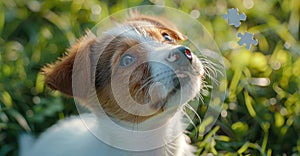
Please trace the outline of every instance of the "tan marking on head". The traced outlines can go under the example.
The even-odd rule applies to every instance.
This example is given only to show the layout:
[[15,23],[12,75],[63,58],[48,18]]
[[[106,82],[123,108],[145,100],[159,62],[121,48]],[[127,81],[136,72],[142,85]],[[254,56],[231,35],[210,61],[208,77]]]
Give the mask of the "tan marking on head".
[[128,23],[131,24],[142,22],[146,22],[151,23],[154,27],[152,28],[159,29],[160,34],[164,33],[164,32],[168,34],[177,42],[181,41],[185,41],[187,38],[187,37],[180,33],[177,29],[175,25],[173,24],[167,19],[163,17],[157,18],[149,16],[140,15],[136,16],[137,15],[132,15],[132,17],[128,19]]

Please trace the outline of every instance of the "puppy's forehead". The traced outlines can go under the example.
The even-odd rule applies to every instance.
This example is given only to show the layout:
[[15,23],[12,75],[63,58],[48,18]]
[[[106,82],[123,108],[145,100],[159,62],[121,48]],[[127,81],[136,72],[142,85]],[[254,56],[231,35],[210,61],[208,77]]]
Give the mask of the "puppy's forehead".
[[152,24],[147,22],[142,22],[136,25],[122,25],[114,28],[106,32],[105,34],[108,35],[115,37],[126,39],[134,40],[142,42],[153,41],[156,39],[152,37],[151,32],[156,31],[156,33],[159,33],[159,28],[155,27],[156,26]]

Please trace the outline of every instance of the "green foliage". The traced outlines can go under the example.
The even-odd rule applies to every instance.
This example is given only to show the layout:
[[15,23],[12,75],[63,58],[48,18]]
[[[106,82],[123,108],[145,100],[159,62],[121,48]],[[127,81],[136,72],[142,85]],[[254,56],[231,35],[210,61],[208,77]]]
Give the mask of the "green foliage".
[[[223,54],[227,73],[227,92],[221,115],[213,129],[206,136],[197,137],[196,129],[192,129],[191,137],[194,143],[198,148],[197,154],[204,155],[210,153],[214,155],[281,155],[285,153],[289,155],[298,155],[300,151],[300,52],[300,45],[299,41],[300,35],[300,0],[245,0],[241,1],[235,0],[220,0],[214,1],[204,0],[198,1],[190,0],[182,1],[178,0],[174,1],[166,0],[164,5],[176,8],[193,15],[199,13],[201,17],[196,17],[207,29],[211,33]],[[154,1],[141,0],[127,1],[107,0],[103,1],[91,0],[87,1],[81,0],[68,1],[52,0],[41,1],[9,0],[2,0],[0,4],[0,155],[17,155],[17,140],[20,132],[27,131],[37,135],[53,124],[58,120],[76,113],[74,102],[69,98],[63,97],[60,93],[47,90],[44,85],[43,77],[39,72],[42,66],[55,61],[57,57],[62,56],[66,48],[82,35],[86,29],[91,28],[100,20],[119,10],[138,5],[149,4],[160,1]],[[237,29],[230,26],[222,18],[222,14],[227,12],[226,8],[236,7],[247,15],[247,20]],[[249,51],[237,44],[237,33],[246,31],[254,33],[259,42],[258,46],[254,47]],[[200,115],[204,113],[207,107],[203,104],[199,110]]]

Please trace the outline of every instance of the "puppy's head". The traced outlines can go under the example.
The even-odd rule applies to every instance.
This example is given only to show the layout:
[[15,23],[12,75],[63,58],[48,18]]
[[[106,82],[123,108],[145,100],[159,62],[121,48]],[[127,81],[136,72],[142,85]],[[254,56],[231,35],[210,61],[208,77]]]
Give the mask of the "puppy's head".
[[[135,16],[119,26],[109,30],[101,36],[88,35],[79,40],[79,42],[70,49],[68,55],[64,57],[54,64],[43,68],[46,78],[46,83],[50,88],[61,91],[66,94],[84,98],[88,97],[89,91],[85,86],[94,85],[100,105],[108,115],[115,119],[133,122],[142,122],[156,115],[166,112],[175,112],[178,107],[192,99],[198,94],[202,86],[202,79],[204,75],[204,70],[201,63],[188,47],[181,45],[186,39],[171,23],[153,17],[143,16]],[[80,74],[84,76],[78,79],[78,84],[83,90],[80,95],[74,95],[74,90],[72,90],[72,75]],[[77,59],[81,68],[74,70],[74,63]],[[93,111],[96,105],[95,103],[90,103],[86,105]]]

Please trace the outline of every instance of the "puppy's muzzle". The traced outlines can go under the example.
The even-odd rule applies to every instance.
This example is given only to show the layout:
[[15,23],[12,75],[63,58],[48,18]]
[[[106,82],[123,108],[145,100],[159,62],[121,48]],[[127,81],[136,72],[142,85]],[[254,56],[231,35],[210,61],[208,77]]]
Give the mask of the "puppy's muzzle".
[[184,46],[181,46],[176,48],[172,50],[171,50],[167,58],[166,59],[168,62],[178,64],[176,65],[185,66],[190,65],[192,61],[192,54],[190,49]]

